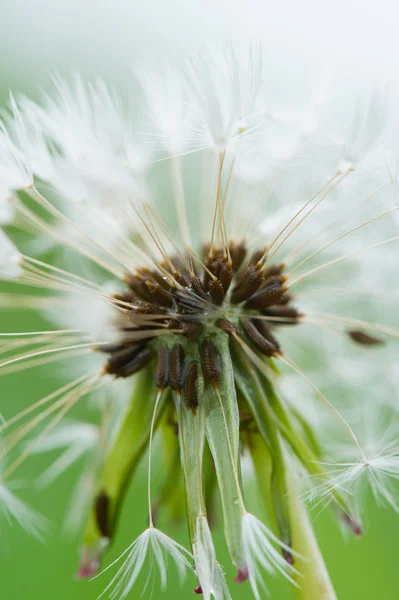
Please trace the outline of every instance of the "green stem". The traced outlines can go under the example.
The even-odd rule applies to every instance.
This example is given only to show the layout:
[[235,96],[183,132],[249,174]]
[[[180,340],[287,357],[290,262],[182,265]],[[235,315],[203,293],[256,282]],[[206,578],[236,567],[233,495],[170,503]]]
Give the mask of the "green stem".
[[295,588],[296,593],[298,600],[337,600],[329,575],[320,550],[306,509],[302,503],[299,496],[297,483],[287,460],[287,482],[289,491],[288,496],[290,516],[292,531],[293,550],[301,556],[295,558],[295,567],[301,575],[294,576],[300,588]]
[[[120,506],[129,483],[148,445],[150,428],[153,416],[156,397],[154,393],[153,374],[151,370],[147,368],[136,375],[131,399],[127,406],[126,410],[117,427],[107,455],[98,474],[97,489],[94,500],[87,519],[84,534],[84,546],[94,553],[100,554],[107,537],[109,543],[115,528]],[[163,394],[160,400],[154,426],[160,421],[167,394]],[[100,524],[99,517],[99,511],[100,507],[102,515]]]

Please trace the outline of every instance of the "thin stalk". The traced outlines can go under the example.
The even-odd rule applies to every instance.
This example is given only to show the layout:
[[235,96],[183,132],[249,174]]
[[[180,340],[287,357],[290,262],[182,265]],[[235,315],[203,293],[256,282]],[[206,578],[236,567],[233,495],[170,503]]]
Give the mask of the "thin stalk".
[[337,598],[313,530],[309,517],[305,508],[301,502],[296,480],[287,460],[287,476],[288,498],[292,531],[292,538],[293,548],[296,553],[296,568],[300,574],[293,573],[293,577],[296,581],[299,587],[294,589],[298,600],[337,600]]

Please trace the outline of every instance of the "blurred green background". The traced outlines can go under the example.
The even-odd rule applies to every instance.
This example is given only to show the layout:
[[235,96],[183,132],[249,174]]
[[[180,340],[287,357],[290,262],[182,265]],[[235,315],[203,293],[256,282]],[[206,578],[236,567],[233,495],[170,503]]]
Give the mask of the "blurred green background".
[[[227,2],[192,2],[151,0],[141,4],[118,0],[113,3],[71,0],[58,2],[19,0],[0,0],[0,63],[0,104],[5,105],[8,88],[37,96],[37,84],[46,84],[48,71],[76,68],[89,73],[111,74],[114,80],[124,81],[122,65],[127,66],[151,55],[180,56],[205,41],[224,39],[238,34],[260,40],[275,53],[298,56],[298,48],[303,50],[306,60],[319,60],[328,40],[340,40],[340,51],[355,55],[367,51],[367,68],[373,61],[389,72],[396,53],[397,39],[392,3],[385,11],[382,4],[365,6],[363,27],[359,27],[358,13],[354,2],[334,2],[328,12],[326,6],[316,2],[286,3],[273,2],[268,15],[264,4],[251,0],[244,5],[234,0]],[[30,458],[15,475],[27,485],[17,493],[53,523],[48,539],[42,544],[29,537],[17,526],[0,525],[0,570],[1,578],[0,597],[6,600],[95,600],[110,579],[110,572],[92,582],[76,581],[74,576],[78,563],[79,540],[66,537],[60,530],[80,468],[78,463],[46,490],[40,492],[34,485],[35,479],[58,454]],[[315,527],[339,600],[399,600],[399,582],[397,570],[399,518],[391,509],[377,509],[371,499],[366,498],[365,536],[360,540],[345,536],[328,510],[317,516]],[[66,382],[65,373],[60,374],[56,367],[29,370],[0,379],[0,411],[7,418]],[[115,542],[106,560],[107,565],[144,530],[146,509],[145,473],[141,469],[129,489]],[[42,324],[38,316],[19,310],[2,310],[0,314],[0,331],[38,330]],[[157,583],[148,589],[145,597],[179,600],[193,597],[195,582],[193,577],[181,588],[172,570],[167,592],[159,592]],[[270,579],[267,583],[272,599],[288,600],[294,596],[284,581]],[[215,536],[220,562],[226,566],[229,582],[233,577],[220,527]],[[231,586],[233,600],[243,600],[251,597],[248,584]],[[187,546],[187,536],[183,525],[172,535]],[[73,416],[87,414],[83,403]],[[140,598],[140,590],[137,586],[129,597]],[[390,60],[381,60],[381,50]]]

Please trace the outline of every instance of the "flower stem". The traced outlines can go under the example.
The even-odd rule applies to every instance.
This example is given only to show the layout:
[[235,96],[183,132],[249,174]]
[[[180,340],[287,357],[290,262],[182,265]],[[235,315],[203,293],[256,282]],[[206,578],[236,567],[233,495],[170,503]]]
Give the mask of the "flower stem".
[[295,568],[299,571],[300,575],[294,576],[298,584],[299,588],[295,589],[298,600],[338,600],[336,595],[320,550],[306,509],[299,497],[297,484],[292,471],[287,463],[287,478],[289,507],[292,531],[292,543],[294,551],[301,556],[295,558]]

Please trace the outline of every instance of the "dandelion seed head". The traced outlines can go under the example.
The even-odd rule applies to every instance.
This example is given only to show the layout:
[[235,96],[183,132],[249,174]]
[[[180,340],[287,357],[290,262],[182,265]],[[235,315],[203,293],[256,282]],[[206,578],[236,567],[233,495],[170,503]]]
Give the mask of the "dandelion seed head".
[[[290,472],[300,473],[300,496],[320,508],[328,503],[354,534],[361,533],[357,517],[366,482],[377,499],[397,510],[398,448],[395,386],[396,296],[396,249],[398,239],[397,154],[393,108],[395,101],[383,90],[354,83],[346,88],[331,72],[311,83],[301,82],[293,95],[292,81],[269,82],[262,49],[254,45],[243,52],[231,44],[177,67],[168,64],[154,70],[135,68],[134,99],[124,98],[100,78],[88,82],[75,73],[69,83],[57,74],[40,102],[12,98],[0,129],[0,225],[0,277],[25,293],[2,293],[0,306],[39,311],[53,327],[42,331],[0,333],[0,375],[38,367],[42,373],[63,375],[69,381],[0,424],[6,451],[16,459],[6,465],[0,491],[0,512],[33,533],[40,531],[40,520],[13,495],[9,478],[31,454],[49,454],[50,462],[38,482],[48,485],[76,462],[81,470],[64,528],[83,532],[79,577],[93,576],[117,533],[118,517],[128,485],[142,460],[148,460],[148,527],[119,558],[121,566],[104,592],[114,599],[127,597],[149,564],[148,589],[156,567],[161,588],[167,586],[168,556],[182,578],[193,567],[199,583],[194,591],[206,600],[231,598],[212,537],[213,493],[219,487],[225,537],[238,584],[248,580],[256,600],[267,590],[267,576],[280,574],[300,586],[296,565],[299,522],[290,509]],[[153,525],[162,509],[179,518],[186,511],[192,553]],[[247,511],[247,479],[240,474],[248,461],[274,529]],[[151,466],[156,457],[163,460],[160,485],[155,497]],[[69,415],[79,403],[87,418],[81,423]],[[25,231],[21,242],[10,223]]]

